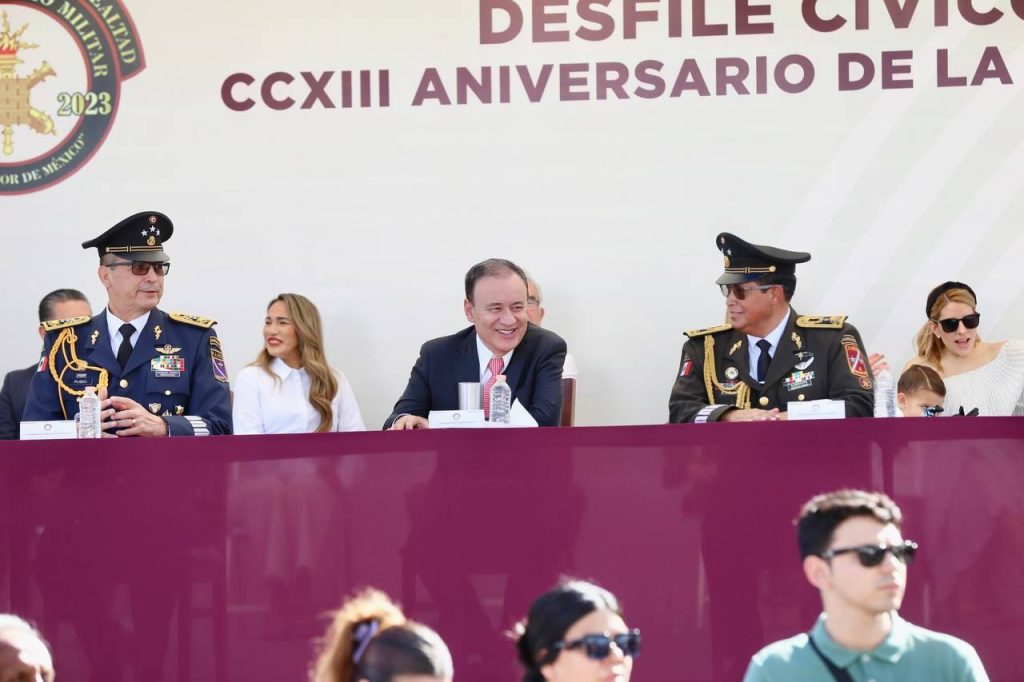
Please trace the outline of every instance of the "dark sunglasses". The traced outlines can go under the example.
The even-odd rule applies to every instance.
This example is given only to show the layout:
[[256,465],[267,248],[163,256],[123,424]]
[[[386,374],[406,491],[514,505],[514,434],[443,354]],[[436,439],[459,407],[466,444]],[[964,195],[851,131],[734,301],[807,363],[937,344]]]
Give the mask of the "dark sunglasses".
[[827,550],[820,555],[823,559],[830,560],[836,556],[847,553],[855,552],[861,565],[865,567],[874,567],[881,564],[886,554],[890,553],[899,561],[904,564],[909,564],[913,559],[918,548],[917,543],[908,540],[899,545],[863,545],[855,547]]
[[949,318],[936,321],[945,333],[953,333],[957,331],[961,321],[966,329],[974,329],[978,327],[980,322],[980,313],[975,313],[959,318]]
[[627,633],[611,637],[601,634],[589,634],[572,641],[559,641],[554,643],[551,648],[553,652],[582,648],[587,658],[600,661],[608,657],[611,652],[611,646],[613,642],[623,655],[635,658],[640,654],[641,638],[639,629],[635,629]]
[[721,284],[720,286],[723,296],[728,297],[732,293],[737,300],[745,300],[747,293],[751,291],[758,290],[764,291],[776,285],[766,285],[744,286],[733,284]]
[[156,275],[163,276],[169,273],[170,266],[170,262],[154,262],[132,261],[130,262],[122,262],[106,264],[106,267],[110,268],[126,266],[130,266],[132,274],[139,276],[143,276],[147,274],[151,267]]

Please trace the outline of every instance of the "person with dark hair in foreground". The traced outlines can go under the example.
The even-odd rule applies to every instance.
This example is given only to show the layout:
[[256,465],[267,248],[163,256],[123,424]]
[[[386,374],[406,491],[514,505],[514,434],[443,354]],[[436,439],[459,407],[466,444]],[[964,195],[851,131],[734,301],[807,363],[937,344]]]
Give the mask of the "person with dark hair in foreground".
[[453,335],[430,340],[422,346],[406,388],[384,425],[385,429],[400,430],[428,428],[427,416],[431,410],[458,410],[458,383],[463,382],[479,382],[482,386],[485,414],[488,409],[488,392],[496,377],[503,374],[512,390],[512,401],[517,401],[529,412],[540,426],[558,426],[561,406],[561,378],[567,344],[556,334],[529,323],[527,312],[528,287],[525,272],[514,263],[501,259],[489,259],[473,266],[466,274],[464,312],[471,326]]
[[40,634],[28,623],[21,618],[12,614],[0,614],[0,682],[52,682],[56,676],[50,653]]
[[336,614],[321,644],[321,649],[310,675],[311,682],[451,682],[454,674],[450,652],[441,637],[427,626],[406,619],[402,612],[383,592],[368,588],[346,602]]
[[822,399],[843,400],[847,417],[871,417],[874,405],[872,376],[859,332],[841,316],[799,316],[790,305],[796,286],[795,265],[810,260],[811,254],[752,244],[729,233],[719,233],[715,243],[724,256],[724,272],[716,281],[725,297],[729,323],[688,332],[669,402],[669,422],[759,421],[787,419],[789,403]]
[[[38,368],[38,361],[27,368],[11,371],[5,376],[0,394],[0,439],[10,440],[19,438],[19,424],[23,414],[31,380]],[[40,302],[38,310],[39,327],[37,328],[40,338],[46,338],[43,323],[82,317],[91,317],[91,307],[85,295],[78,290],[61,288],[48,293]]]
[[516,626],[518,657],[524,671],[522,682],[629,682],[635,657],[639,656],[641,640],[639,630],[628,629],[616,596],[595,584],[578,580],[567,580],[534,601],[526,618]]
[[919,546],[901,536],[902,511],[884,493],[842,490],[815,496],[803,506],[798,521],[798,542],[806,579],[821,592],[823,612],[810,632],[773,643],[753,656],[743,682],[819,682],[831,678],[839,682],[865,681],[934,682],[987,682],[988,677],[974,648],[960,639],[911,624],[897,615],[907,584],[907,568]]

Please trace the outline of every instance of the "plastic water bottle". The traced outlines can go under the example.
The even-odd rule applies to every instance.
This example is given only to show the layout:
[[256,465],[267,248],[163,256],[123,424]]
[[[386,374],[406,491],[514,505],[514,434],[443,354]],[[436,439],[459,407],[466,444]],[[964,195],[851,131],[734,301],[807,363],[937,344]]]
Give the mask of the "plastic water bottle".
[[79,400],[79,413],[78,438],[100,438],[102,434],[100,423],[100,400],[95,387],[89,386],[85,388],[85,393]]
[[895,384],[892,372],[886,367],[875,373],[874,400],[875,398],[874,413],[874,417],[897,417],[895,399]]
[[489,421],[496,423],[510,423],[511,396],[512,394],[511,387],[507,384],[505,375],[499,374],[496,379],[490,390],[490,404]]

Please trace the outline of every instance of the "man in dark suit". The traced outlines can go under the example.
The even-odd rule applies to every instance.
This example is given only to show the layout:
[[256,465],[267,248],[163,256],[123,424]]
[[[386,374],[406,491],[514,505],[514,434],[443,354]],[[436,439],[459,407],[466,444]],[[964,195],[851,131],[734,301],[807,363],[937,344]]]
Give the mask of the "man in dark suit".
[[[0,395],[0,439],[15,440],[19,438],[19,424],[23,414],[31,380],[38,367],[38,362],[29,367],[9,372],[4,379]],[[91,316],[91,308],[84,294],[74,289],[58,289],[46,295],[39,304],[38,313],[40,325],[37,330],[41,338],[45,339],[43,323],[51,320],[64,319],[82,316]]]
[[231,412],[227,370],[212,319],[181,313],[166,313],[157,308],[171,264],[162,244],[171,238],[174,226],[165,214],[149,211],[128,217],[99,236],[82,244],[83,248],[97,248],[101,260],[97,273],[109,296],[105,312],[90,319],[84,316],[47,322],[43,354],[31,385],[24,413],[24,420],[73,419],[78,409],[76,400],[87,386],[96,386],[102,400],[102,428],[121,437],[205,436],[231,433]]
[[730,323],[686,333],[690,337],[683,347],[680,367],[670,396],[669,422],[754,421],[786,419],[790,402],[824,399],[843,400],[847,417],[871,417],[873,412],[872,376],[859,332],[841,316],[799,316],[789,304],[796,287],[795,265],[810,260],[810,254],[751,244],[729,233],[721,233],[715,242],[724,256],[725,272],[716,280],[725,296]]
[[458,383],[463,382],[480,382],[483,388],[486,413],[487,394],[497,376],[503,374],[512,390],[512,399],[519,402],[541,426],[558,426],[561,404],[561,377],[567,345],[558,335],[529,323],[527,316],[527,279],[523,270],[509,260],[491,259],[473,266],[466,274],[464,311],[472,326],[453,335],[431,340],[423,345],[405,390],[383,428],[396,430],[428,428],[427,416],[431,410],[458,410]]

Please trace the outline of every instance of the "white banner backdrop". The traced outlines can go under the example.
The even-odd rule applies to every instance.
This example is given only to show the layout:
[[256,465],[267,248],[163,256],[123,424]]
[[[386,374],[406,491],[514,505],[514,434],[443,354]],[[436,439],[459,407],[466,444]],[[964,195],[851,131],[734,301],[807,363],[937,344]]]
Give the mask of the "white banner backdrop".
[[[0,126],[10,125],[10,152],[0,144],[0,219],[5,371],[29,365],[38,357],[35,312],[40,296],[57,287],[80,287],[99,309],[106,299],[95,274],[96,256],[78,246],[136,210],[162,210],[175,221],[175,235],[166,247],[173,260],[161,308],[216,317],[232,376],[259,352],[265,304],[280,291],[298,291],[317,303],[325,319],[329,360],[351,380],[368,426],[379,427],[403,389],[422,341],[462,329],[462,277],[471,264],[488,257],[509,257],[531,272],[544,287],[547,327],[564,336],[580,367],[578,424],[663,423],[685,330],[722,322],[724,302],[713,282],[722,265],[713,237],[725,229],[752,241],[812,252],[813,261],[800,267],[794,307],[803,314],[848,314],[872,351],[884,351],[900,366],[909,356],[929,288],[948,279],[966,280],[978,292],[984,338],[1024,337],[1018,268],[1024,255],[1024,136],[1024,18],[1024,2],[700,0],[426,0],[373,3],[346,0],[181,2],[6,0],[8,56],[0,39]],[[18,90],[46,62],[56,74]],[[54,166],[50,149],[67,152]]]

